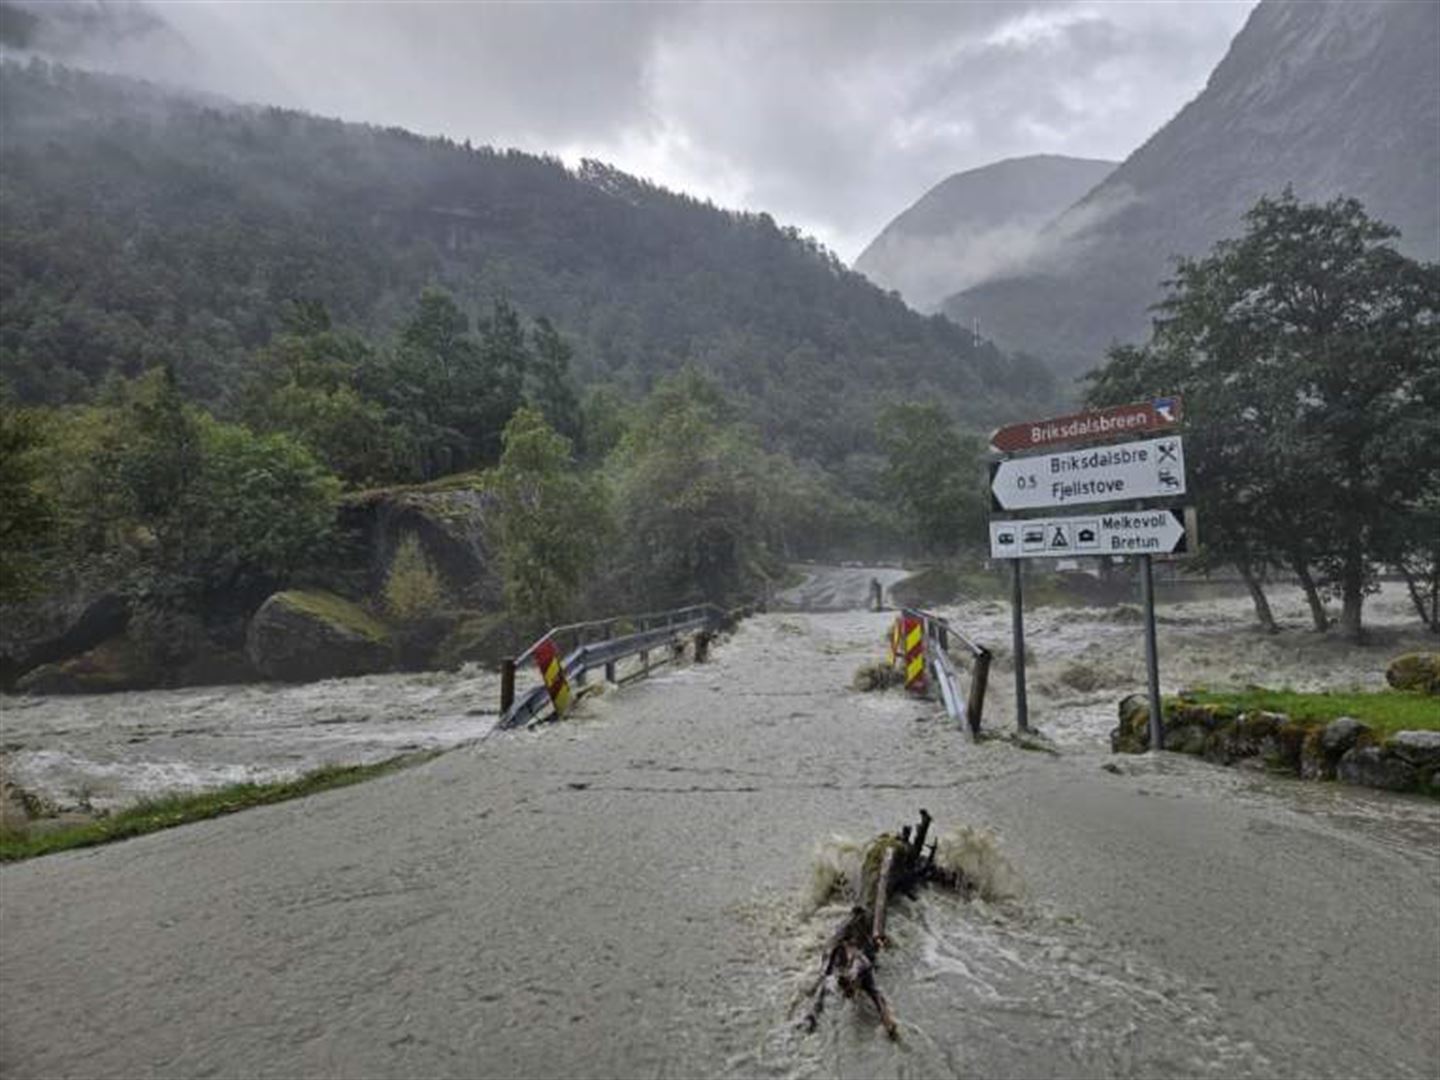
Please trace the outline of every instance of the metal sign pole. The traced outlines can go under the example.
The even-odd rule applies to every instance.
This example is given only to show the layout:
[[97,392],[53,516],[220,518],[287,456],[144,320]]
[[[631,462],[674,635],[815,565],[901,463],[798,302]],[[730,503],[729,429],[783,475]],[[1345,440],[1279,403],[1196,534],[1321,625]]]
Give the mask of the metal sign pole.
[[1012,638],[1015,680],[1016,714],[1018,729],[1023,732],[1029,732],[1026,684],[1022,576],[1022,559],[1016,558],[1011,560],[1012,570]]
[[1149,554],[1140,555],[1142,598],[1145,620],[1145,641],[1149,707],[1149,737],[1151,750],[1162,749],[1163,733],[1159,681],[1152,559]]

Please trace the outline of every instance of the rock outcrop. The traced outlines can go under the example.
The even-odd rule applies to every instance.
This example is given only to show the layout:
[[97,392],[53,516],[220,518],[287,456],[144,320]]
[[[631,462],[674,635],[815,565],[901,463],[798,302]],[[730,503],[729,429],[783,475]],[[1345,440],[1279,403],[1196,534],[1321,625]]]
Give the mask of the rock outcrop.
[[396,662],[395,639],[389,627],[359,606],[336,595],[318,590],[293,590],[272,594],[253,616],[248,627],[246,649],[250,661],[261,675],[274,680],[299,682],[388,671]]
[[25,604],[8,605],[0,611],[0,688],[18,687],[18,680],[42,667],[54,667],[97,648],[122,634],[130,618],[130,604],[125,597],[104,591],[97,582],[77,580],[47,596]]
[[413,535],[440,576],[448,607],[494,610],[500,606],[500,585],[492,539],[494,498],[475,478],[461,475],[434,484],[376,489],[346,497],[340,508],[339,529],[350,538],[356,558],[343,591],[379,595],[396,552],[406,536]]

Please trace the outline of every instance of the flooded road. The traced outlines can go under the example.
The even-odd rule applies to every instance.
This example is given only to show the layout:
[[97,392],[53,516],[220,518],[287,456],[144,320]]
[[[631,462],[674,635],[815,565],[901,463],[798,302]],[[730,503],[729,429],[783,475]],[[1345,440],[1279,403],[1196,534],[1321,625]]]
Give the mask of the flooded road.
[[[113,845],[0,869],[0,1071],[7,1076],[1040,1076],[1435,1077],[1440,1052],[1440,804],[1259,776],[1180,757],[1125,759],[1121,776],[1100,770],[1115,700],[1140,662],[1139,630],[1108,611],[1036,615],[1036,722],[1062,740],[1062,757],[967,741],[925,702],[847,689],[856,665],[882,654],[887,615],[778,613],[747,620],[706,665],[671,668],[652,680],[588,700],[572,720],[530,732],[500,734],[375,782]],[[841,905],[815,902],[815,882],[847,844],[912,820],[923,805],[943,832],[964,826],[1003,884],[985,901],[932,892],[896,907],[879,977],[901,1020],[902,1040],[892,1045],[868,1009],[833,1003],[810,1036],[795,1025]],[[1388,650],[1313,658],[1292,641],[1244,639],[1225,657],[1218,641],[1238,626],[1230,600],[1170,606],[1161,641],[1177,680],[1192,678],[1185,664],[1249,671],[1300,650],[1290,678],[1371,681]],[[1070,663],[1104,671],[1100,688],[1077,691]],[[1007,670],[993,677],[995,725],[1005,726]],[[1007,617],[979,603],[955,612],[976,622]]]

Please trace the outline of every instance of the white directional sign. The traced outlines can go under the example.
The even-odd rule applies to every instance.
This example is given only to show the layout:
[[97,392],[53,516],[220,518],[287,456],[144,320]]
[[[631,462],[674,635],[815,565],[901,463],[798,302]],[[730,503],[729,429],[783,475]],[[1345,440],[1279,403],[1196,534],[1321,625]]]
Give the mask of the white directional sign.
[[1065,557],[1104,555],[1168,554],[1187,550],[1187,532],[1183,511],[1171,509],[1105,512],[1081,516],[990,522],[991,555],[995,558]]
[[1157,439],[1004,460],[992,465],[992,496],[996,508],[1009,510],[1049,507],[1183,495],[1186,490],[1182,441],[1180,435]]

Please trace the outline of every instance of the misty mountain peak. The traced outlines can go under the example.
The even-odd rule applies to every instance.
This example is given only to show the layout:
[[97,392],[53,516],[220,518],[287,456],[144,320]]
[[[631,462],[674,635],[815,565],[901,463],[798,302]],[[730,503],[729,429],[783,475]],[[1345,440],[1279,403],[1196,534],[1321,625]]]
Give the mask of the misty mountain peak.
[[922,310],[933,309],[942,299],[957,290],[1020,267],[1029,256],[1042,226],[1076,201],[1113,170],[1116,162],[1045,154],[1008,159],[951,175],[937,184],[886,226],[857,259],[854,267],[882,287],[899,291],[910,305]]

